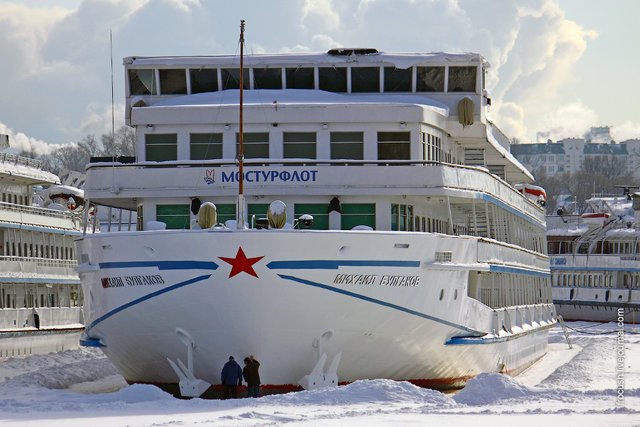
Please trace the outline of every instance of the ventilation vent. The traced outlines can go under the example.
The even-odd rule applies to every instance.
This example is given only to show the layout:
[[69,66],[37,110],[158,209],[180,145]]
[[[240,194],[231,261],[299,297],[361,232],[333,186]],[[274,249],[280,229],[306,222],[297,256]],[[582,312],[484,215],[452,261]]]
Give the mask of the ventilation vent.
[[452,252],[450,251],[441,251],[439,252],[435,252],[435,261],[438,262],[451,262],[452,260]]
[[328,51],[328,55],[339,56],[362,55],[376,54],[379,53],[377,49],[371,48],[336,48]]

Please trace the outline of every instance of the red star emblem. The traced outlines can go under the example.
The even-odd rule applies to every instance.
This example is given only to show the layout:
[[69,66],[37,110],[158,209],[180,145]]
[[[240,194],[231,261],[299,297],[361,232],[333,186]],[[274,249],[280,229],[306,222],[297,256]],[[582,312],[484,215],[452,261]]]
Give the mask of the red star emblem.
[[247,258],[244,252],[240,246],[235,258],[223,257],[218,257],[221,259],[231,265],[232,267],[229,277],[230,278],[242,272],[245,272],[257,278],[258,276],[254,270],[253,265],[264,257],[264,256],[249,258]]

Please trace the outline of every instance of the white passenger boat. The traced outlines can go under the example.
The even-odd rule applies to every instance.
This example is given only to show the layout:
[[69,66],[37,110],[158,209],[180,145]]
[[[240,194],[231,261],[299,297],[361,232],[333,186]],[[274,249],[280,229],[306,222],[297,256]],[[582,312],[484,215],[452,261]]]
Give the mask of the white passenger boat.
[[633,194],[628,187],[623,196],[597,196],[587,200],[587,211],[581,214],[570,213],[560,208],[556,215],[548,217],[548,241],[552,275],[552,292],[557,311],[565,320],[580,320],[606,322],[622,320],[627,323],[640,323],[640,193]]
[[[77,348],[83,326],[82,298],[80,281],[76,272],[75,249],[73,239],[81,235],[81,227],[83,196],[82,191],[72,187],[60,185],[58,177],[41,169],[39,161],[6,153],[0,153],[0,191],[2,195],[0,206],[0,358],[19,356]],[[50,186],[43,190],[41,186]]]
[[459,387],[477,373],[497,371],[518,374],[546,353],[548,328],[557,322],[550,291],[543,208],[509,184],[532,182],[532,176],[510,155],[508,139],[486,118],[487,97],[483,85],[487,62],[478,54],[389,54],[370,49],[337,49],[327,53],[189,57],[125,57],[127,123],[136,129],[136,162],[88,164],[86,193],[92,203],[137,211],[138,231],[103,232],[78,239],[79,269],[85,295],[87,327],[83,344],[100,346],[128,381],[180,387],[182,395],[200,395],[210,385],[218,386],[222,364],[229,358],[253,354],[261,361],[262,392],[308,388],[369,378],[389,378],[437,388]]

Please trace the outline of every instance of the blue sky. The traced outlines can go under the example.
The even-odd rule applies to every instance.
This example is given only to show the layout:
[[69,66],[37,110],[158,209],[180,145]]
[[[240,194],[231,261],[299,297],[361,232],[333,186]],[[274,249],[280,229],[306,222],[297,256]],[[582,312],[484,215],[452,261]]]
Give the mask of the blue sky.
[[98,135],[109,132],[111,108],[109,57],[109,30],[113,30],[116,104],[116,124],[123,123],[123,82],[122,57],[137,55],[174,55],[236,53],[240,18],[247,20],[247,52],[325,51],[338,46],[373,47],[387,52],[430,51],[471,51],[483,54],[492,65],[488,81],[494,103],[490,115],[507,134],[526,142],[535,141],[539,131],[551,139],[581,135],[591,126],[610,125],[616,141],[640,137],[640,113],[634,79],[640,66],[640,50],[635,44],[640,38],[640,1],[629,0],[233,0],[0,0],[0,133],[9,133],[13,146],[46,152],[52,144],[72,143],[91,133]]

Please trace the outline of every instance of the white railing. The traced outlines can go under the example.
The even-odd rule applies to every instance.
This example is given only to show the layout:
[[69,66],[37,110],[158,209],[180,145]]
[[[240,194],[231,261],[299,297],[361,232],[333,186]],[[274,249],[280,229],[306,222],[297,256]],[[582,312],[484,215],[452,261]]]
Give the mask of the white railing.
[[16,165],[22,165],[36,168],[41,169],[42,165],[41,161],[39,160],[7,153],[0,153],[0,162],[9,163]]
[[6,308],[0,309],[0,330],[14,330],[26,328],[35,328],[35,318],[34,314],[38,314],[39,325],[39,329],[57,327],[63,328],[66,327],[76,327],[84,322],[83,316],[82,307],[57,307],[53,308],[49,307],[34,307],[30,308]]
[[75,269],[77,265],[77,260],[66,260],[30,257],[0,256],[0,270],[5,273],[13,272],[14,273],[35,273],[44,275],[48,274],[68,276],[76,276]]

